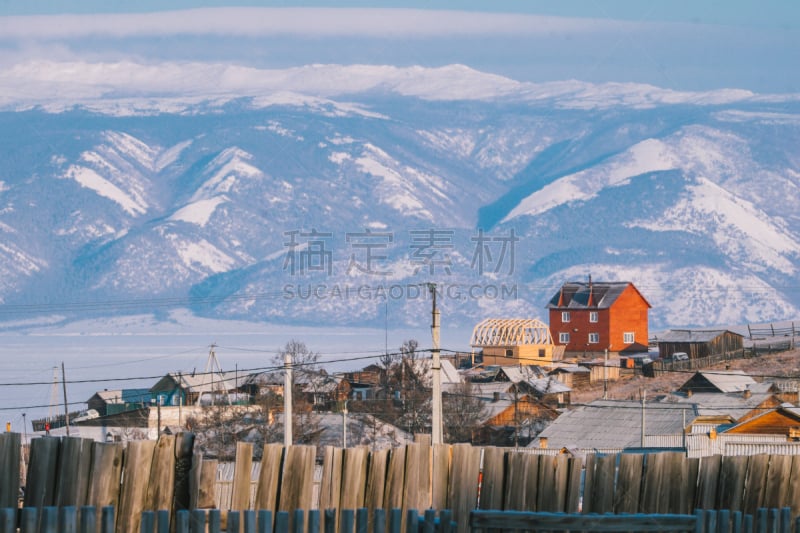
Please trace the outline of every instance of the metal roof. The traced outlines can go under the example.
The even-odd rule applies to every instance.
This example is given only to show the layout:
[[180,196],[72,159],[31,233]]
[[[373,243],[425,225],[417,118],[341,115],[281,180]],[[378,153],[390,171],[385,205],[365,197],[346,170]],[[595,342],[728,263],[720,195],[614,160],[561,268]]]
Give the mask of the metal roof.
[[553,369],[549,374],[555,374],[560,372],[564,372],[573,374],[582,373],[591,373],[590,369],[586,367],[578,365],[565,365],[563,366],[559,366]]
[[[609,308],[628,287],[633,285],[629,282],[567,282],[561,288],[551,299],[545,307],[549,308]],[[648,307],[651,305],[645,300]]]
[[[542,431],[539,437],[546,437],[550,448],[575,447],[583,449],[620,449],[630,447],[639,447],[641,443],[642,421],[642,405],[640,401],[600,400],[564,413]],[[672,405],[645,402],[645,434],[662,436],[683,434],[683,411]]]
[[698,330],[681,329],[677,330],[669,330],[661,336],[657,338],[657,342],[682,343],[707,343],[726,333],[730,333],[739,336],[743,336],[725,329],[709,330]]
[[678,394],[671,394],[661,401],[671,404],[685,405],[687,409],[691,409],[696,416],[713,417],[729,417],[733,420],[737,420],[749,413],[771,397],[772,393],[753,393],[747,397],[740,392],[734,393],[721,393],[705,392],[703,393],[694,393],[690,396]]
[[705,379],[715,388],[722,392],[742,392],[753,386],[757,386],[757,382],[750,376],[741,370],[725,371],[718,371],[701,371],[696,373],[690,380],[691,381],[699,376]]
[[506,375],[511,382],[515,383],[545,377],[546,373],[543,368],[537,365],[524,365],[522,366],[508,366],[500,367],[499,371]]
[[567,393],[573,391],[570,387],[566,385],[553,376],[549,376],[549,377],[537,379],[529,380],[527,382],[532,389],[541,394],[548,394]]

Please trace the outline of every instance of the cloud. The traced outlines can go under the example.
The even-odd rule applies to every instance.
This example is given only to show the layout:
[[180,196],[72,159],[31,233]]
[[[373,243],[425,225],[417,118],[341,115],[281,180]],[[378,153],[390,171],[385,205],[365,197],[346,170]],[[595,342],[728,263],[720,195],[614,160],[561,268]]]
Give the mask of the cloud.
[[301,35],[319,37],[343,36],[390,37],[507,34],[546,34],[589,32],[612,32],[642,28],[642,24],[618,21],[518,14],[407,9],[327,8],[207,8],[190,10],[139,14],[56,15],[0,17],[0,34],[5,39],[66,39],[96,36],[119,37],[117,38],[174,35],[206,35],[256,37],[288,35]]

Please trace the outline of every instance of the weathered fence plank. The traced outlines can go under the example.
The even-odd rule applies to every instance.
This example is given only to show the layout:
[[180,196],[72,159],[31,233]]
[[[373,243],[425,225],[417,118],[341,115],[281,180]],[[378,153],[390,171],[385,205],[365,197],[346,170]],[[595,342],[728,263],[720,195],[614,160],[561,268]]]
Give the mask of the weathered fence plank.
[[788,498],[788,504],[791,510],[792,517],[800,517],[800,455],[792,456],[791,467],[791,474],[789,479]]
[[629,513],[631,514],[640,512],[640,496],[641,484],[644,461],[644,454],[622,453],[620,457],[616,490],[614,491],[613,512],[618,513]]
[[582,483],[582,471],[583,469],[581,457],[573,457],[569,459],[569,474],[566,501],[566,512],[575,513],[579,512],[581,503]]
[[405,476],[405,469],[406,447],[395,448],[390,451],[384,497],[383,507],[387,509],[401,509],[403,505],[403,491]]
[[118,520],[116,530],[120,533],[130,532],[139,530],[141,513],[145,506],[147,490],[156,442],[154,441],[143,440],[128,442],[124,455],[124,482],[121,489]]
[[59,452],[59,461],[56,490],[54,497],[54,504],[60,507],[69,506],[79,507],[87,503],[87,494],[92,458],[92,449],[94,440],[75,437],[63,437]]
[[384,498],[387,476],[389,453],[388,449],[373,451],[369,456],[369,460],[366,491],[365,496],[365,506],[369,511],[370,521],[373,521],[373,514],[376,509],[382,508]]
[[700,462],[700,458],[686,458],[687,463],[687,483],[686,498],[679,511],[682,514],[690,514],[696,508],[694,504],[697,498],[698,480]]
[[186,509],[190,509],[193,497],[192,494],[192,470],[194,454],[194,443],[195,437],[193,433],[187,432],[180,432],[175,435],[174,446],[174,482],[172,507],[174,511]]
[[607,455],[595,458],[594,482],[592,487],[591,508],[588,512],[599,513],[605,513],[610,512],[613,508],[613,502],[615,475],[615,471],[617,455]]
[[341,496],[341,477],[344,453],[342,448],[330,446],[325,446],[323,453],[323,464],[322,475],[319,492],[319,505],[320,509],[338,509]]
[[172,511],[175,476],[175,435],[161,435],[156,442],[154,449],[149,481],[146,492],[144,508],[152,511],[163,510]]
[[24,500],[24,507],[44,508],[53,505],[55,492],[59,448],[60,450],[60,439],[55,437],[44,437],[31,440],[30,453]]
[[[690,483],[689,476],[689,464],[683,452],[663,452],[659,455],[664,455],[664,468],[662,476],[659,481],[660,487],[662,492],[667,493],[668,497],[663,497],[661,502],[658,506],[658,512],[663,513],[680,514],[689,495],[688,487]],[[683,513],[688,514],[689,508]],[[696,482],[693,478],[691,483]]]
[[787,507],[790,503],[788,498],[789,494],[789,477],[791,473],[792,465],[792,457],[784,455],[771,455],[769,461],[768,472],[766,478],[766,484],[764,494],[764,502],[771,507],[782,508]]
[[284,453],[284,448],[280,443],[264,444],[262,456],[261,467],[256,495],[255,508],[259,510],[266,510],[274,513],[277,508],[278,489],[280,481],[280,475],[282,470]]
[[252,479],[253,443],[240,441],[236,443],[236,453],[232,489],[231,510],[243,511],[250,509]]
[[437,444],[432,447],[431,505],[433,509],[442,509],[447,507],[447,499],[449,486],[450,464],[452,453],[450,444]]
[[596,454],[587,454],[585,459],[584,474],[584,484],[582,508],[582,513],[590,513],[594,505],[594,488],[595,478],[596,458]]
[[697,479],[697,489],[693,508],[706,509],[712,509],[716,508],[721,464],[722,459],[720,455],[713,455],[715,456],[703,457],[700,461]]
[[539,456],[538,482],[537,486],[536,501],[537,511],[555,511],[555,459],[553,456]]
[[[504,501],[504,509],[509,510],[529,510],[525,503],[526,496],[527,462],[532,459],[537,462],[535,470],[532,474],[536,479],[538,475],[538,456],[517,452],[509,452],[507,456],[508,466],[506,473]],[[534,493],[534,510],[535,508],[535,491]]]
[[477,486],[480,462],[480,449],[466,444],[457,444],[452,446],[451,476],[448,501],[448,507],[453,513],[453,517],[457,521],[459,533],[463,533],[469,530],[469,511],[475,508],[477,496]]
[[21,436],[17,433],[2,433],[0,436],[0,470],[3,474],[0,477],[0,508],[6,508],[17,507],[18,503],[20,480]]
[[746,481],[744,488],[744,493],[742,501],[742,511],[747,514],[755,514],[757,510],[763,506],[764,500],[764,494],[766,486],[766,479],[769,463],[769,455],[755,455],[750,457],[747,466],[748,471],[745,476]]
[[123,465],[123,445],[118,443],[94,443],[92,447],[92,457],[87,490],[86,505],[94,507],[97,511],[96,521],[100,522],[101,518],[100,513],[103,508],[109,507],[116,508],[119,502],[121,474]]
[[299,509],[308,509],[312,508],[313,492],[313,479],[316,451],[316,447],[308,445],[295,445],[287,448],[281,484],[279,510],[289,512]]
[[339,504],[340,509],[358,509],[364,507],[365,493],[367,477],[368,455],[368,449],[363,447],[358,447],[354,448],[348,448],[344,450],[343,464],[341,476],[341,483],[342,489]]
[[728,509],[732,511],[737,511],[742,510],[743,501],[742,497],[745,490],[745,483],[747,471],[748,456],[723,456],[720,466],[719,481],[717,493],[717,500],[716,504],[708,508],[723,509]]
[[406,455],[404,501],[403,510],[414,509],[418,511],[430,507],[431,501],[431,446],[422,444],[411,444],[406,447]]
[[[503,478],[507,475],[505,467],[505,461],[506,453],[502,448],[492,447],[483,447],[483,460],[482,483],[480,498],[480,509],[504,509],[504,504],[503,500],[504,492]],[[447,508],[446,504],[439,508]]]

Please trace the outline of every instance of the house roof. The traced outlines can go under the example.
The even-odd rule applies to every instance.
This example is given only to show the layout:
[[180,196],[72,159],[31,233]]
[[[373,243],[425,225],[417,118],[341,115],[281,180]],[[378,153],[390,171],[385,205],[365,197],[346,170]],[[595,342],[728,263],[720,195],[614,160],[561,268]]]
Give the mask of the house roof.
[[725,393],[734,392],[742,392],[751,387],[757,387],[757,382],[743,371],[739,370],[727,371],[714,371],[700,371],[696,373],[685,383],[681,386],[680,390],[692,389],[692,392],[713,392],[714,390]]
[[508,380],[514,383],[545,377],[545,372],[542,367],[535,365],[516,366],[509,366],[499,367],[499,373],[504,373]]
[[137,403],[144,401],[149,401],[151,394],[149,389],[117,389],[115,390],[105,390],[96,392],[94,396],[97,397],[107,404]]
[[549,394],[554,394],[571,392],[571,388],[560,381],[553,376],[530,380],[526,382],[533,390],[542,395]]
[[[412,362],[410,362],[415,373],[421,377],[423,385],[427,387],[432,387],[432,359],[416,359]],[[445,359],[440,360],[441,367],[440,378],[442,384],[455,383],[462,383],[461,376],[451,362]]]
[[749,395],[745,395],[740,392],[730,393],[702,393],[694,393],[690,396],[678,394],[672,394],[666,397],[662,402],[667,403],[683,405],[695,416],[710,417],[728,417],[734,421],[744,417],[770,398],[773,394],[767,393],[753,393]]
[[240,372],[232,371],[226,372],[200,373],[193,374],[175,373],[170,373],[159,381],[155,386],[150,389],[152,391],[158,387],[162,383],[164,379],[170,379],[182,389],[191,391],[195,393],[210,392],[222,390],[230,391],[235,389],[245,383],[246,375]]
[[602,309],[611,307],[625,290],[630,286],[638,293],[648,308],[651,306],[631,282],[591,282],[586,283],[582,282],[567,282],[561,288],[551,299],[546,306],[548,308],[571,309],[595,308]]
[[566,373],[573,374],[586,373],[588,374],[592,372],[590,369],[584,366],[576,365],[567,365],[563,366],[560,366],[553,369],[549,374]]
[[[725,432],[735,433],[737,430],[741,430],[742,428],[752,424],[758,427],[760,419],[778,413],[785,419],[790,420],[800,426],[800,411],[796,408],[791,408],[780,406],[766,411],[756,416],[748,419],[726,429]],[[771,426],[771,429],[777,434],[787,434],[789,425],[785,427]]]
[[[543,430],[539,437],[547,437],[549,448],[575,447],[581,449],[591,449],[604,450],[637,447],[641,446],[642,414],[642,405],[640,401],[598,400],[589,404],[564,413]],[[680,435],[683,431],[683,411],[671,405],[655,403],[646,403],[645,435]],[[530,446],[539,446],[535,440]]]
[[669,330],[659,337],[657,342],[674,343],[706,343],[711,341],[726,333],[741,336],[740,334],[723,329],[709,330],[698,330],[680,329],[678,330]]

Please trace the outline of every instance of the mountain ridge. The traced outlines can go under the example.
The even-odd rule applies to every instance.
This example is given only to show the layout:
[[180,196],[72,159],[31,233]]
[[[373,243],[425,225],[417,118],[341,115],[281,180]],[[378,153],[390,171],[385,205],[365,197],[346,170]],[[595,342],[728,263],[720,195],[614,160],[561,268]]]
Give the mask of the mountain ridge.
[[[447,69],[396,69],[385,86],[374,82],[345,93],[347,103],[332,100],[339,87],[295,97],[279,91],[209,102],[196,96],[156,112],[155,96],[89,99],[75,107],[49,105],[18,110],[6,101],[0,124],[23,126],[18,138],[6,134],[5,169],[0,175],[0,227],[5,241],[0,249],[0,297],[10,312],[27,313],[26,303],[57,312],[64,301],[129,302],[124,308],[104,311],[126,313],[171,303],[209,317],[339,325],[383,321],[378,287],[406,287],[392,302],[398,324],[424,324],[427,302],[410,294],[407,288],[432,281],[461,292],[445,296],[441,304],[455,322],[466,325],[489,315],[543,315],[543,306],[560,284],[571,279],[623,279],[634,282],[653,305],[651,327],[791,320],[800,308],[796,263],[800,256],[800,217],[793,206],[800,197],[800,176],[793,147],[800,138],[800,104],[796,95],[766,96],[736,91],[691,96],[628,84],[592,85],[574,82],[540,88],[535,99],[530,86],[460,67]],[[460,88],[479,77],[484,88],[465,101],[456,90],[441,89],[439,100],[401,89],[435,79],[429,91],[460,74]],[[290,259],[307,260],[316,248],[325,268],[291,272]],[[503,286],[517,298],[465,295],[470,287],[502,292]],[[299,70],[301,76],[353,72],[349,67]],[[343,296],[347,288],[366,287],[363,294]],[[607,102],[597,99],[618,90]]]

